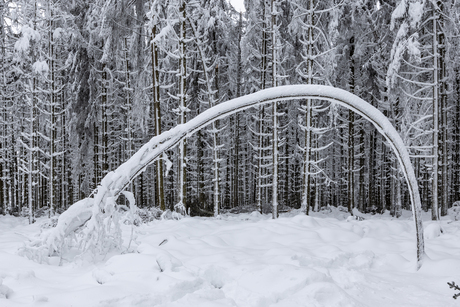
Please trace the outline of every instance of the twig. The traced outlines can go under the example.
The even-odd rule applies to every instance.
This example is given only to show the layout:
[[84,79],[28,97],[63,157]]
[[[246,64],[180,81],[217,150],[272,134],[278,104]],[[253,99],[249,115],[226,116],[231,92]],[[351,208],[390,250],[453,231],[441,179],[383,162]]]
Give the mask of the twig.
[[[459,286],[454,283],[456,282],[450,282],[452,283],[447,282],[447,285],[448,283],[449,287],[455,289],[453,290],[457,290],[460,291],[460,287]],[[454,300],[455,299],[457,299],[457,297],[460,297],[460,292],[453,295]]]

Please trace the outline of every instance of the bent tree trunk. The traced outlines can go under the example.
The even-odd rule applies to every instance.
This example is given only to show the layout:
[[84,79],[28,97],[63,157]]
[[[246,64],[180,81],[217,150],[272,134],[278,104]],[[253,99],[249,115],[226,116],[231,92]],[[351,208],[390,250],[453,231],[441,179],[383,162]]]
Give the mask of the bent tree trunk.
[[[94,225],[102,222],[101,217],[104,211],[106,202],[110,203],[119,196],[135,177],[139,175],[165,151],[170,149],[177,145],[187,137],[215,121],[240,111],[254,106],[281,101],[297,99],[312,99],[327,100],[338,104],[352,110],[371,122],[390,144],[398,159],[407,182],[411,200],[415,224],[417,248],[417,270],[421,266],[424,253],[424,247],[423,230],[421,218],[421,202],[417,182],[408,152],[400,136],[390,122],[379,110],[355,95],[346,91],[328,86],[314,85],[288,85],[264,90],[225,102],[211,108],[200,114],[185,124],[179,125],[168,131],[154,137],[128,160],[114,171],[106,175],[97,190],[94,200],[93,214],[88,225]],[[90,232],[93,240],[103,242],[104,237]]]

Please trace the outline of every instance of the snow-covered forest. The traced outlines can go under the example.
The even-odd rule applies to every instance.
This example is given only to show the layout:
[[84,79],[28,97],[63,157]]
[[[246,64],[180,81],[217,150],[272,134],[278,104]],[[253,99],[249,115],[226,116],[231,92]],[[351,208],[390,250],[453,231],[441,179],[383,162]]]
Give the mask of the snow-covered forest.
[[459,0],[244,0],[245,12],[238,12],[225,0],[0,0],[0,306],[290,306],[453,306],[460,294],[460,4]]
[[[205,110],[222,102],[267,88],[290,84],[324,84],[348,90],[381,110],[397,128],[410,152],[420,188],[423,209],[440,208],[432,211],[433,219],[445,214],[453,202],[460,199],[460,74],[458,36],[459,3],[455,1],[381,1],[253,0],[245,2],[246,12],[238,13],[224,0],[177,0],[165,1],[129,0],[59,1],[1,1],[1,120],[0,203],[4,213],[25,214],[47,208],[51,215],[90,195],[105,175],[126,160],[150,138],[189,120]],[[318,211],[324,206],[340,206],[365,212],[382,212],[386,210],[397,216],[410,206],[409,195],[397,161],[387,143],[371,124],[352,112],[325,101],[306,99],[291,103],[281,102],[246,110],[219,121],[189,137],[134,180],[130,186],[139,208],[174,209],[175,204],[183,204],[191,215],[211,216],[217,208],[229,209],[254,204],[264,213],[270,212],[272,203],[277,202],[281,211],[297,208]]]

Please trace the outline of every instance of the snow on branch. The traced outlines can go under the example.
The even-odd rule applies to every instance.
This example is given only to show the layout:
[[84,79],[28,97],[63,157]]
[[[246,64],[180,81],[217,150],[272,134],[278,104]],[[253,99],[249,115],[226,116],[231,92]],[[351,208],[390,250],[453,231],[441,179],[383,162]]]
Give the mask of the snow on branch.
[[424,10],[425,0],[401,0],[400,2],[393,12],[391,20],[390,29],[394,30],[398,21],[400,24],[391,52],[391,61],[387,73],[387,78],[386,80],[387,86],[392,87],[394,84],[400,68],[404,53],[408,51],[410,56],[416,57],[420,55],[418,40],[418,33],[414,31],[420,23]]
[[17,40],[14,46],[15,50],[19,52],[24,52],[28,50],[30,45],[30,41],[39,41],[41,37],[39,32],[26,25],[21,28],[21,32],[22,36]]

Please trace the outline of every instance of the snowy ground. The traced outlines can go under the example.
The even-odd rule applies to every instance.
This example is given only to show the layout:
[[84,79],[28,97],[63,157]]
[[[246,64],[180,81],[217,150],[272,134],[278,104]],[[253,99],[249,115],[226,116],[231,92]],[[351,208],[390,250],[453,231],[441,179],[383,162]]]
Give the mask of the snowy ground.
[[[337,211],[328,214],[315,213],[312,217],[288,212],[276,221],[256,213],[224,216],[220,219],[206,218],[188,218],[178,221],[155,221],[138,228],[136,242],[133,247],[137,252],[109,256],[95,264],[82,259],[60,266],[36,263],[16,254],[24,241],[35,236],[44,220],[29,226],[26,219],[7,216],[0,217],[0,306],[188,306],[243,306],[286,306],[459,306],[460,302],[451,298],[455,291],[448,287],[447,282],[460,283],[460,222],[446,219],[441,222],[443,233],[437,236],[436,225],[425,216],[427,258],[419,271],[415,271],[415,243],[414,224],[407,212],[405,218],[395,220],[387,215],[367,216],[365,221],[346,220],[346,215]],[[126,237],[130,233],[126,225]]]

